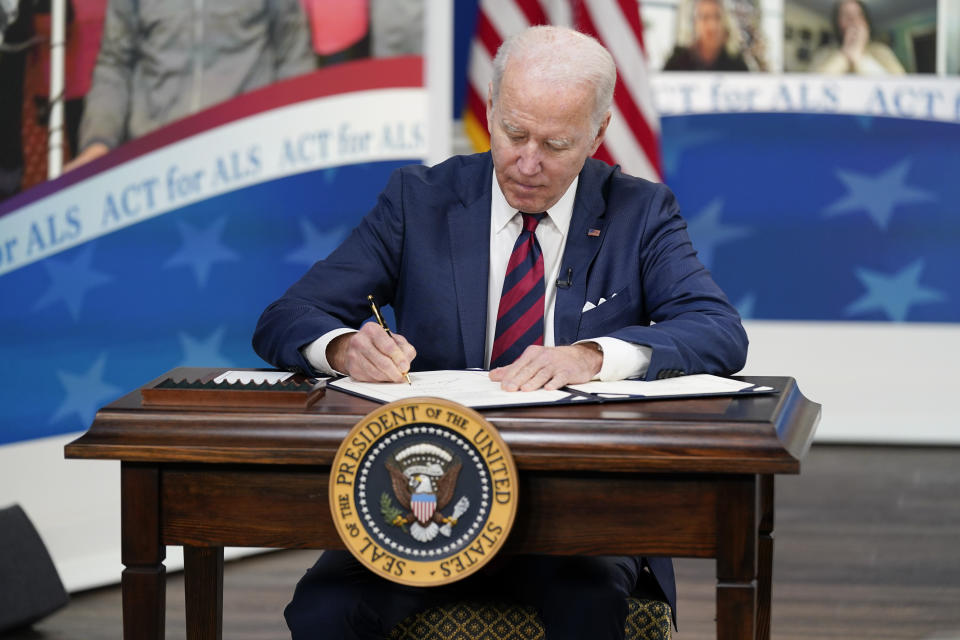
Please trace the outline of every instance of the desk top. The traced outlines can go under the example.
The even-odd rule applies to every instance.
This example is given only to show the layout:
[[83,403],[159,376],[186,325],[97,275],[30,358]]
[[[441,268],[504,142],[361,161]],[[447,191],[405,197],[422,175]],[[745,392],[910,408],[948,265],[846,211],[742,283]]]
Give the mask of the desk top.
[[[740,397],[714,397],[485,410],[479,412],[499,429],[520,470],[565,470],[619,472],[770,473],[799,473],[800,461],[809,448],[820,416],[820,406],[804,397],[791,377],[747,377],[741,379],[779,389],[776,394]],[[330,389],[311,408],[238,408],[142,406],[139,388],[99,410],[88,432],[65,447],[66,458],[113,459],[135,462],[257,464],[262,465],[330,465],[339,444],[350,428],[378,404]],[[166,377],[198,378],[216,370],[208,368],[178,368],[143,386],[149,386]]]

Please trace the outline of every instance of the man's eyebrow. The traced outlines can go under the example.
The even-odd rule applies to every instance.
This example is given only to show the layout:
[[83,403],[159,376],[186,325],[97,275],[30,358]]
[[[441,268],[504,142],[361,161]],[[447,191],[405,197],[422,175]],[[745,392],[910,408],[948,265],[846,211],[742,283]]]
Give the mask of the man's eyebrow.
[[551,138],[544,141],[549,145],[557,147],[568,147],[573,145],[573,140],[566,138]]
[[525,133],[525,130],[521,127],[512,124],[505,120],[501,120],[501,126],[506,130],[511,133]]

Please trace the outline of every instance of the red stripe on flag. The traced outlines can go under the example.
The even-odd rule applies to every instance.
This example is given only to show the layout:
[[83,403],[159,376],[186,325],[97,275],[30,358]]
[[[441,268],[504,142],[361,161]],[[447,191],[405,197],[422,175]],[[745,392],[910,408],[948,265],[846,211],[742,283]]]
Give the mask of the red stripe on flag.
[[607,163],[608,164],[613,165],[617,164],[617,163],[607,148],[605,143],[601,143],[597,150],[594,154],[593,157]]
[[643,30],[640,13],[640,3],[635,0],[618,0],[621,12],[625,18],[625,22],[629,25],[642,50],[646,53],[645,48],[643,34]]
[[640,146],[659,175],[662,175],[659,145],[659,140],[646,119],[636,105],[624,84],[618,77],[615,90],[614,99],[624,119],[630,128]]
[[[644,115],[637,106],[634,98],[621,78],[618,72],[614,95],[614,100],[625,122],[630,129],[639,145],[658,174],[662,176],[659,146],[659,140]],[[587,6],[583,3],[577,15],[578,21],[577,27],[582,31],[598,39],[601,43],[605,44],[600,37]],[[644,64],[641,59],[637,64]]]
[[550,23],[538,0],[515,0],[517,5],[526,17],[528,22],[531,26],[536,25],[545,25]]
[[491,59],[494,57],[502,41],[502,37],[497,32],[495,28],[482,10],[478,14],[476,32],[476,36],[490,55]]
[[482,97],[472,85],[468,85],[467,90],[467,104],[468,108],[485,130],[489,130],[486,114],[486,99]]

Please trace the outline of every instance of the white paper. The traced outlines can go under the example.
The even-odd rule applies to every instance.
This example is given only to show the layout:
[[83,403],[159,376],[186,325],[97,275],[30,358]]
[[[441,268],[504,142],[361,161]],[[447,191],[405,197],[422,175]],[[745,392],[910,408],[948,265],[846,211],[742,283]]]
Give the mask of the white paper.
[[213,381],[214,383],[243,384],[253,383],[264,384],[262,383],[275,384],[284,381],[294,375],[293,373],[284,371],[256,371],[230,370],[216,377]]
[[[697,374],[652,381],[628,380],[603,382],[598,381],[568,386],[572,389],[601,396],[638,396],[647,397],[670,396],[690,396],[715,394],[733,394],[755,386],[751,383],[707,374]],[[771,391],[770,387],[755,387],[755,391]]]
[[566,399],[571,394],[560,390],[518,391],[512,392],[501,390],[499,382],[490,381],[488,371],[439,370],[424,372],[413,372],[409,374],[411,384],[404,383],[379,383],[357,382],[348,377],[331,382],[329,386],[386,402],[424,396],[441,398],[474,408],[533,403],[547,404]]

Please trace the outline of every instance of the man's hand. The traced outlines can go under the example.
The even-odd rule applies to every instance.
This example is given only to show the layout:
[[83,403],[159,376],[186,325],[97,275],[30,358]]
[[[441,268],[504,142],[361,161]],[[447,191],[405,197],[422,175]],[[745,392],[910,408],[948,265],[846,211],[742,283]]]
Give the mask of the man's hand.
[[555,347],[529,346],[516,361],[509,365],[491,370],[489,375],[491,380],[501,382],[501,388],[508,391],[531,391],[543,388],[550,390],[558,389],[566,385],[587,382],[593,379],[600,369],[603,361],[603,354],[594,343],[583,343],[575,345]]
[[373,322],[364,324],[358,332],[337,336],[327,347],[327,361],[337,371],[345,372],[354,380],[366,382],[403,382],[405,373],[409,371],[412,360],[416,357],[416,350],[403,336],[396,334],[389,334]]

